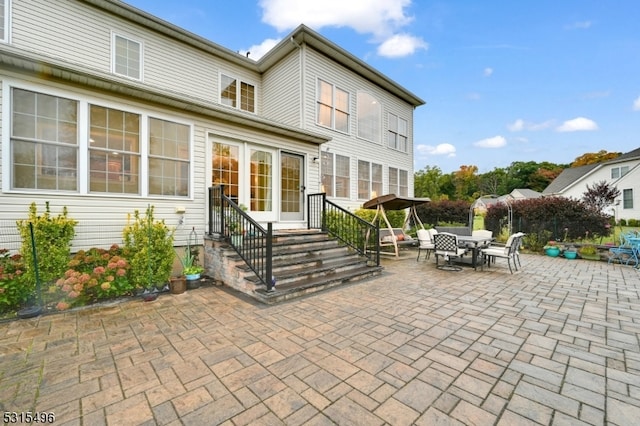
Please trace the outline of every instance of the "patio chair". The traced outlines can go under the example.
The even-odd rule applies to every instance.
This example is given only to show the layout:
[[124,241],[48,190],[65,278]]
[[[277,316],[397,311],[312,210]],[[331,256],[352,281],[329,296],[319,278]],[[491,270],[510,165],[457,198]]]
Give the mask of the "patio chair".
[[419,260],[422,249],[426,251],[425,259],[429,259],[431,251],[433,251],[435,247],[431,237],[431,233],[427,230],[423,229],[419,229],[417,232],[418,242],[419,242],[418,249],[418,254],[417,261]]
[[609,256],[608,263],[618,261],[621,265],[623,262],[627,265],[629,265],[629,262],[634,261],[636,266],[638,263],[638,259],[635,251],[632,244],[630,243],[629,238],[634,238],[636,234],[630,233],[620,235],[620,246],[609,248]]
[[[436,258],[436,268],[451,271],[459,271],[463,269],[459,266],[453,265],[450,258],[461,257],[466,253],[466,248],[459,247],[457,235],[444,232],[439,232],[433,235],[434,239],[434,251]],[[444,258],[446,263],[440,266],[438,259],[440,255]]]
[[500,246],[492,246],[481,250],[482,255],[482,259],[481,263],[482,265],[481,269],[483,269],[486,260],[488,266],[490,266],[491,260],[495,261],[496,258],[506,258],[507,260],[510,272],[513,273],[513,269],[511,263],[513,258],[514,268],[518,270],[516,262],[516,251],[517,251],[523,234],[519,233],[516,234],[512,234],[508,239],[504,247]]

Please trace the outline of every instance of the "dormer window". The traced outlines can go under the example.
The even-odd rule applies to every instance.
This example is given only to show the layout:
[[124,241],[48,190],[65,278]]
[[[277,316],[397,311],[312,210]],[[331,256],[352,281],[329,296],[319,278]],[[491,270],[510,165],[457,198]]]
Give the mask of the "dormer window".
[[255,104],[255,86],[232,77],[222,74],[220,80],[221,84],[220,97],[220,103],[225,105],[245,111],[255,113],[256,109]]
[[142,80],[142,43],[120,35],[114,34],[112,43],[113,43],[112,55],[113,59],[112,68],[113,73],[138,80]]

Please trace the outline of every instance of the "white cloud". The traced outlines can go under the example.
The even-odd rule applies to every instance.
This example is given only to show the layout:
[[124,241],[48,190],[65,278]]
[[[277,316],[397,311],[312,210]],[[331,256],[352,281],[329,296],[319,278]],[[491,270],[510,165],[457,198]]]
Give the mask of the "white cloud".
[[397,34],[392,36],[379,45],[377,51],[380,56],[389,57],[401,57],[410,55],[419,49],[428,49],[428,44],[420,38],[405,34]]
[[565,29],[569,30],[582,29],[587,29],[591,27],[592,23],[591,21],[578,21],[580,22],[575,22],[571,24],[565,25]]
[[383,56],[392,57],[398,57],[412,54],[419,49],[428,49],[428,44],[420,38],[407,34],[403,34],[400,30],[412,21],[413,17],[407,14],[405,9],[411,5],[411,0],[325,0],[321,2],[293,0],[260,0],[259,4],[263,12],[262,21],[274,27],[281,32],[291,30],[299,25],[304,24],[316,30],[326,27],[348,27],[359,33],[373,35],[373,42],[379,44],[378,53]]
[[508,130],[512,132],[517,132],[525,130],[530,131],[538,131],[546,129],[552,126],[554,122],[553,120],[549,120],[542,122],[538,123],[528,122],[522,119],[518,119],[512,123],[507,125]]
[[444,155],[448,157],[456,157],[456,148],[452,145],[447,143],[443,143],[436,146],[424,145],[419,145],[415,148],[419,153],[429,155]]
[[506,139],[502,136],[497,135],[493,137],[484,139],[476,142],[474,142],[474,146],[482,148],[499,148],[505,146],[507,143]]
[[484,69],[483,74],[486,77],[488,77],[492,75],[494,71],[493,68],[488,67]]
[[589,131],[598,130],[598,124],[592,120],[582,117],[577,117],[577,118],[570,120],[565,121],[563,124],[555,129],[559,132]]
[[261,44],[257,45],[253,45],[245,51],[241,50],[239,53],[246,56],[247,52],[249,52],[249,58],[257,61],[259,59],[276,45],[281,39],[265,39]]
[[638,111],[640,111],[640,96],[637,98],[636,98],[633,104],[633,110]]

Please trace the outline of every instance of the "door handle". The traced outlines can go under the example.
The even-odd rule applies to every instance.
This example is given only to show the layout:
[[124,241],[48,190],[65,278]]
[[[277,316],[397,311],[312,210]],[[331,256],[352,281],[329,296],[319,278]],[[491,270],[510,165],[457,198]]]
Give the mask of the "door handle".
[[300,192],[304,192],[306,189],[307,188],[303,185],[301,186],[300,187]]

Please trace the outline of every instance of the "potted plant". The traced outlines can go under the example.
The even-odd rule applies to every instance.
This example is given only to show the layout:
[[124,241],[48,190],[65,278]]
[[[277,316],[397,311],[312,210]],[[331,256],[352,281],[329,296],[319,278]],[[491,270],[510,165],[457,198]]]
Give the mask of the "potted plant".
[[199,288],[199,280],[204,269],[202,266],[197,265],[196,251],[191,249],[189,245],[185,248],[183,256],[178,255],[178,257],[182,266],[182,276],[184,276],[186,283],[186,287],[189,289]]
[[594,245],[590,244],[589,244],[582,246],[579,250],[580,257],[583,259],[598,260],[600,260],[600,257],[598,253],[597,249]]
[[[238,248],[242,247],[243,240],[244,234],[244,230],[242,224],[242,215],[233,214],[228,217],[227,223],[227,227],[229,231],[231,241],[233,246]],[[247,207],[242,204],[238,205],[242,211],[246,211]]]
[[547,255],[551,257],[555,257],[559,256],[560,252],[560,248],[557,246],[555,241],[549,241],[548,244],[543,247],[544,250]]
[[563,256],[567,259],[576,259],[578,252],[577,254],[577,250],[574,245],[570,245],[564,249],[563,252]]

